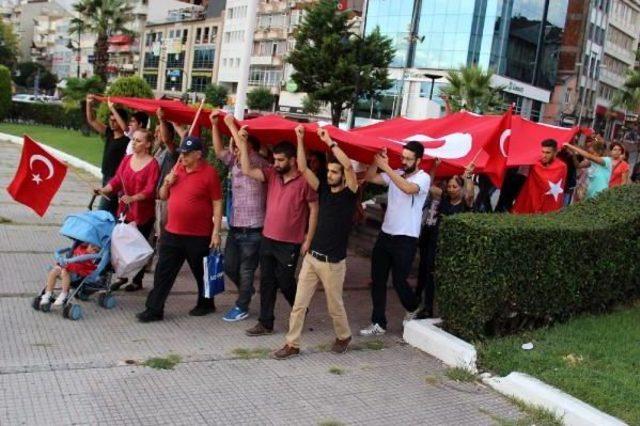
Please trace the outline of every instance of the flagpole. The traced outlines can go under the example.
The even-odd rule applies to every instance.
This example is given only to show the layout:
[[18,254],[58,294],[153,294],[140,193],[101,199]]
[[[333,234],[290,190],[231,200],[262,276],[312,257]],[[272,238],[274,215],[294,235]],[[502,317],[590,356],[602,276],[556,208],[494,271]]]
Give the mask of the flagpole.
[[188,134],[187,136],[191,136],[191,135],[196,124],[198,120],[204,104],[205,100],[204,97],[201,101],[198,109],[191,125],[189,129]]

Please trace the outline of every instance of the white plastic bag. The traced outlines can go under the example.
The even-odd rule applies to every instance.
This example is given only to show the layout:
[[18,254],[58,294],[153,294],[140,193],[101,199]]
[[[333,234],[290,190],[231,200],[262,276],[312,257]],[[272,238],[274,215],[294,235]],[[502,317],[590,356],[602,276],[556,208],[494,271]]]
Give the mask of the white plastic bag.
[[132,279],[145,265],[153,254],[153,249],[135,225],[119,222],[114,228],[111,239],[111,262],[114,269],[116,277]]

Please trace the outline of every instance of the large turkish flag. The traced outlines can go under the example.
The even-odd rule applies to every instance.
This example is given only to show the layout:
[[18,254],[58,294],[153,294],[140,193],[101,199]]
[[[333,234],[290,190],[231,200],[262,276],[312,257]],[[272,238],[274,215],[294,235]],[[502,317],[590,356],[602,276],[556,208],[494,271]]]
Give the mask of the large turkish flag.
[[567,167],[565,163],[557,158],[552,163],[547,166],[543,166],[539,161],[531,166],[529,174],[525,183],[517,198],[512,210],[513,213],[525,214],[532,213],[545,213],[557,210],[563,207],[565,182],[567,173]]
[[7,188],[7,190],[14,200],[30,207],[40,216],[44,215],[66,175],[67,166],[44,150],[41,146],[25,135],[20,163],[13,180]]

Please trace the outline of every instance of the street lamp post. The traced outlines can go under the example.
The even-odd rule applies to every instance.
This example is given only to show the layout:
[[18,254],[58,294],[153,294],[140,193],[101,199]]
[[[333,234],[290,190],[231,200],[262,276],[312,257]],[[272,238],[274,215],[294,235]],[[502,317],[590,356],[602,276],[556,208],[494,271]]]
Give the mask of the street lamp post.
[[72,42],[70,38],[66,46],[66,47],[76,53],[76,63],[77,65],[76,70],[76,74],[77,78],[80,78],[80,63],[81,57],[80,59],[81,51],[81,32],[78,32],[78,42],[77,40],[78,46],[74,47]]
[[430,79],[431,81],[431,85],[429,97],[429,100],[432,100],[433,93],[435,84],[435,80],[442,78],[442,76],[434,74],[425,73],[424,75],[425,77]]

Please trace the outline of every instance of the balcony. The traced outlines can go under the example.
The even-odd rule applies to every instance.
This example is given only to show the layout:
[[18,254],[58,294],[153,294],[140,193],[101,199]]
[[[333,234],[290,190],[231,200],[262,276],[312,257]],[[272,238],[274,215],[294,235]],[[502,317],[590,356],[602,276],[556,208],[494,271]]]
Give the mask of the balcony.
[[257,28],[254,34],[254,40],[256,41],[271,40],[278,39],[282,40],[287,38],[286,32],[285,28],[279,27],[266,27],[262,28]]
[[276,3],[268,3],[260,2],[258,9],[258,14],[267,14],[277,12],[283,12],[287,10],[288,5],[286,1],[281,1]]
[[251,56],[251,65],[271,66],[278,67],[283,65],[283,59],[282,55],[275,55],[271,56]]

